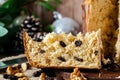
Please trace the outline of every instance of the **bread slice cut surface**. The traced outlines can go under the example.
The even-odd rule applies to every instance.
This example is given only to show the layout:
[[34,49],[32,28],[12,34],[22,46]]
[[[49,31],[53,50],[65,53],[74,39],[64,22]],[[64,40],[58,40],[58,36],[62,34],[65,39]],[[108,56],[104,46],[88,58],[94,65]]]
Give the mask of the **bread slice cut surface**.
[[75,36],[70,33],[68,34],[63,33],[59,34],[53,33],[55,32],[50,33],[49,32],[41,42],[37,42],[32,39],[26,32],[24,32],[23,37],[24,46],[25,50],[25,53],[29,63],[33,66],[39,68],[71,68],[75,67],[87,69],[100,69],[101,67],[101,55],[103,54],[102,51],[102,45],[100,33],[100,30],[96,31],[95,33],[95,31],[88,33],[87,32],[84,36],[82,33],[79,33]]

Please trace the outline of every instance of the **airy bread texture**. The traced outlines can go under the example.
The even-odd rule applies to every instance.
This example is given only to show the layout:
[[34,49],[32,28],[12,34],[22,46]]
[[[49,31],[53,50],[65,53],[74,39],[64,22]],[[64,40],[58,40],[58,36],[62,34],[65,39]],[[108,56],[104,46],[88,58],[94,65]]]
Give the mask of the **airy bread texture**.
[[116,30],[118,26],[117,26],[118,8],[118,0],[85,0],[85,6],[86,18],[86,22],[87,30],[88,32],[95,31],[99,29],[101,29],[102,38],[104,53],[105,53],[105,57],[108,58],[113,59],[115,54],[115,45],[117,38],[117,34]]
[[71,68],[76,67],[80,68],[95,69],[100,69],[101,67],[101,63],[102,49],[101,34],[99,29],[98,31],[94,32],[94,31],[90,33],[86,33],[84,36],[82,33],[80,33],[75,36],[74,36],[71,34],[64,34],[66,33],[57,34],[53,32],[46,35],[46,37],[40,42],[35,42],[31,37],[30,38],[26,32],[23,34],[23,38],[25,51],[28,61],[32,66],[40,68]]
[[115,46],[116,48],[116,52],[117,54],[115,56],[115,62],[119,64],[120,66],[120,0],[118,1],[119,5],[119,7],[118,5],[119,9],[118,20],[118,27],[119,25],[118,32],[119,30],[118,34],[118,38]]

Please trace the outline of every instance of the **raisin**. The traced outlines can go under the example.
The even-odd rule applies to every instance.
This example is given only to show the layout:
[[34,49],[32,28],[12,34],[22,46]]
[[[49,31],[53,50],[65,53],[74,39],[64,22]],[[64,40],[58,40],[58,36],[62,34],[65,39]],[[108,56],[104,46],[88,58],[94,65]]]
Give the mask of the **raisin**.
[[62,41],[60,41],[60,44],[62,47],[66,47],[66,44]]
[[18,77],[16,76],[10,76],[9,79],[12,80],[18,80]]
[[44,71],[42,70],[40,70],[33,73],[34,78],[35,77],[39,77],[42,72]]
[[45,50],[41,49],[40,52],[41,53],[45,53]]
[[18,64],[18,69],[22,68],[21,67],[21,63],[19,66]]
[[82,58],[74,57],[74,59],[78,61],[83,62],[83,59]]
[[96,49],[94,53],[96,56],[98,53],[98,51]]
[[77,47],[81,46],[82,42],[83,41],[78,40],[76,41],[75,42],[76,47]]
[[8,79],[10,75],[6,74],[3,74],[3,78]]
[[49,77],[56,77],[56,73],[55,73],[54,69],[48,69],[44,68],[42,69],[45,74]]
[[64,62],[66,61],[63,57],[59,56],[61,57],[57,57],[58,59]]

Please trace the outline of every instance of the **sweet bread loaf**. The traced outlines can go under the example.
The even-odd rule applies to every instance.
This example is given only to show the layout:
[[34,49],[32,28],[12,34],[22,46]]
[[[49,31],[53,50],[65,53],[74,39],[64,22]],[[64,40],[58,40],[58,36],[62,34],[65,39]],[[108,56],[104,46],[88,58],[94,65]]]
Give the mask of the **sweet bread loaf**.
[[118,0],[119,6],[118,5],[119,10],[118,15],[118,27],[119,25],[118,32],[118,38],[115,46],[116,48],[116,52],[117,54],[115,56],[115,62],[119,64],[120,66],[120,0]]
[[86,26],[87,32],[99,30],[97,29],[101,29],[101,33],[102,37],[101,37],[102,39],[104,52],[105,54],[105,58],[108,58],[113,59],[113,58],[115,54],[115,44],[117,39],[116,30],[118,26],[117,26],[118,8],[118,0],[85,0],[84,6],[86,14]]
[[33,66],[39,68],[71,68],[76,67],[80,68],[95,69],[100,69],[101,67],[101,61],[102,49],[101,34],[99,29],[98,31],[94,31],[90,33],[86,33],[84,36],[82,33],[79,33],[75,36],[74,36],[71,34],[64,34],[66,33],[57,34],[53,32],[52,33],[48,33],[42,41],[40,42],[33,41],[33,39],[31,37],[30,38],[26,32],[23,35],[23,39],[26,56],[28,60],[29,63]]

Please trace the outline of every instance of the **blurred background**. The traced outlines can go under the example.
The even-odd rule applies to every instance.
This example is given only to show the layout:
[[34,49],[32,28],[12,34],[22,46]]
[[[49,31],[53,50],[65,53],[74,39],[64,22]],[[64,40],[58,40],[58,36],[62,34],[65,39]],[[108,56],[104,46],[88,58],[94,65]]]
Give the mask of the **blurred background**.
[[55,32],[59,34],[59,33],[63,32],[67,33],[71,32],[74,35],[79,32],[82,32],[82,10],[83,0],[0,0],[0,57],[3,57],[3,55],[14,55],[24,53],[24,49],[22,41],[22,35],[23,31],[24,31],[28,32],[29,36],[30,36],[36,41],[42,41],[42,40],[47,33],[51,32]]

